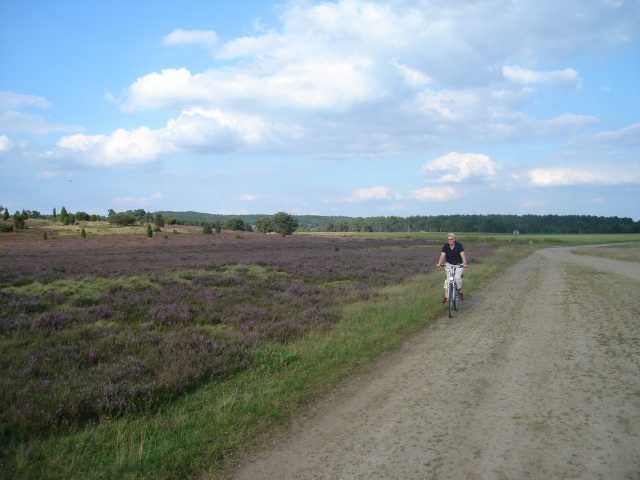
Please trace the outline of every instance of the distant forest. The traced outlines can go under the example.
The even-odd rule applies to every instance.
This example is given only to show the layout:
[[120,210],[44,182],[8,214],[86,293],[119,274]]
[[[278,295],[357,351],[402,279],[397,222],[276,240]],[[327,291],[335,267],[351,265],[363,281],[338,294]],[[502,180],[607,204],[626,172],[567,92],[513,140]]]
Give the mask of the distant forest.
[[[373,217],[322,216],[308,215],[292,215],[298,221],[298,231],[341,232],[443,232],[449,231],[470,232],[511,233],[515,230],[524,234],[542,234],[621,233],[640,233],[640,221],[635,222],[630,218],[577,215],[492,215],[450,215],[401,217],[397,216]],[[170,223],[201,225],[205,222],[217,222],[224,223],[233,218],[239,218],[247,225],[255,225],[258,220],[269,215],[217,215],[190,211],[184,212],[160,211],[153,214],[160,213]]]

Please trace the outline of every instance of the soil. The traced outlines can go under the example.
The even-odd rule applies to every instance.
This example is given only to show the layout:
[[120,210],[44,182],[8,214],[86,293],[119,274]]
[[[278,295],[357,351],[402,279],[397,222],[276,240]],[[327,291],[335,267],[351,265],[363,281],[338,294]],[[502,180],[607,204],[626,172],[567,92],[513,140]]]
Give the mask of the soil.
[[452,320],[444,317],[367,371],[312,407],[305,416],[296,420],[286,435],[271,439],[267,448],[250,456],[233,475],[240,479],[640,479],[640,264],[574,255],[566,248],[553,248],[539,251],[509,269],[498,281],[479,292],[469,291],[461,310]]

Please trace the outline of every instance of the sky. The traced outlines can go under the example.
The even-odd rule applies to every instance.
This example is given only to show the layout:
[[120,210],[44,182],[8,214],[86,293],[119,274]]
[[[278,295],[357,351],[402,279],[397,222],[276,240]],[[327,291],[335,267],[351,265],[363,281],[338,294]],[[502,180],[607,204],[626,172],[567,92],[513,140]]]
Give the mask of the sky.
[[466,214],[572,214],[640,218],[640,0],[388,0],[288,1],[158,0],[150,1],[0,0],[0,204],[11,211],[26,209],[51,214],[53,208],[101,214],[132,209],[186,211],[228,214],[272,214],[281,210],[295,214],[364,216]]

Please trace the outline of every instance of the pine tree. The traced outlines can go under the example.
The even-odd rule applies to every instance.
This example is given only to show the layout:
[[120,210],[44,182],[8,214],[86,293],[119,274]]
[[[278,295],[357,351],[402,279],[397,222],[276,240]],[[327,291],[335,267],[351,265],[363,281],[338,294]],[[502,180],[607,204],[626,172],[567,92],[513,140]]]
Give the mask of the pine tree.
[[3,215],[3,220],[6,221],[8,220],[10,216],[8,208],[5,208]]
[[153,236],[153,232],[152,228],[150,224],[147,224],[147,237],[152,238]]
[[81,230],[81,236],[82,238],[86,238],[87,235],[84,226]]

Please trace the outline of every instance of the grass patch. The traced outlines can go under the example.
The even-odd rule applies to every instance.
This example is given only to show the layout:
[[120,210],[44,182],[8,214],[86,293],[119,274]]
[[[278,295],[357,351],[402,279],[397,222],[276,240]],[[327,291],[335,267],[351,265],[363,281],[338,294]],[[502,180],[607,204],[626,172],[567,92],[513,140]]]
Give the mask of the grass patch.
[[640,242],[633,242],[628,244],[594,247],[583,247],[572,250],[574,254],[592,256],[623,261],[640,262]]
[[[185,478],[201,475],[211,478],[222,478],[235,463],[236,453],[259,435],[281,427],[308,402],[329,391],[341,381],[385,352],[396,347],[410,335],[424,328],[446,311],[441,300],[442,274],[422,275],[401,284],[379,289],[371,300],[351,303],[342,308],[341,318],[329,328],[315,331],[286,343],[266,343],[252,352],[253,366],[236,374],[209,382],[192,392],[152,412],[105,420],[70,433],[62,433],[43,438],[35,437],[18,445],[10,458],[5,458],[0,465],[0,475],[17,479],[38,478],[149,478],[158,479]],[[494,255],[474,265],[465,278],[465,291],[471,294],[510,265],[532,252],[533,246],[505,245]]]

